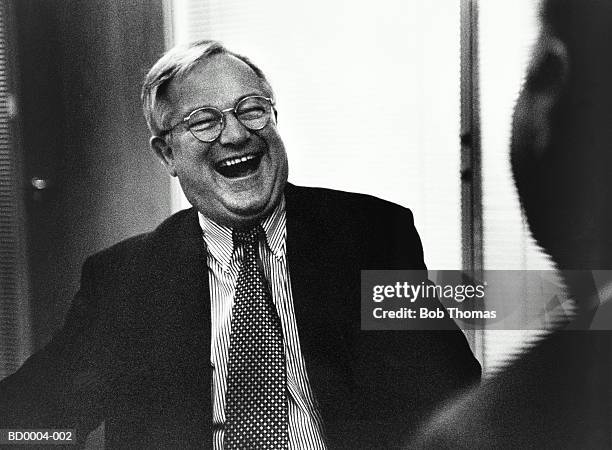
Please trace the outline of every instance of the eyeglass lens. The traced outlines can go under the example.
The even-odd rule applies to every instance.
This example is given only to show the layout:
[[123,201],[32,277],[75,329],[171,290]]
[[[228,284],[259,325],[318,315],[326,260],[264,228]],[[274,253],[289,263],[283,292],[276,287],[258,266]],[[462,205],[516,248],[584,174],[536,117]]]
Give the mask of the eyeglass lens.
[[[271,106],[269,101],[263,97],[246,97],[237,104],[234,110],[237,119],[247,128],[253,130],[259,130],[264,128],[267,124],[270,118],[271,112]],[[223,125],[223,116],[222,112],[215,108],[203,108],[194,112],[189,118],[188,125],[191,132],[197,139],[206,142],[214,141],[221,133]]]

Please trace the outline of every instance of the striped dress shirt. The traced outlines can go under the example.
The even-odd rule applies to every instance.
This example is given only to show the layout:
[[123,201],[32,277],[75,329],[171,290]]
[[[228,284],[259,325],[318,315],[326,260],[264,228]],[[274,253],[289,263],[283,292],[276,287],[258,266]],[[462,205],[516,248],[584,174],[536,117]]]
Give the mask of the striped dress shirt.
[[[301,352],[292,296],[289,270],[286,257],[286,226],[285,203],[284,197],[271,215],[261,223],[266,239],[259,244],[259,254],[275,305],[279,315],[283,333],[286,360],[289,425],[289,449],[326,449],[321,418],[317,410]],[[227,389],[227,367],[229,355],[232,309],[236,284],[243,259],[243,252],[241,248],[234,250],[231,229],[217,224],[199,213],[199,220],[207,250],[207,260],[211,305],[211,362],[213,369],[212,383],[213,423],[213,449],[222,450],[225,425],[225,397]]]

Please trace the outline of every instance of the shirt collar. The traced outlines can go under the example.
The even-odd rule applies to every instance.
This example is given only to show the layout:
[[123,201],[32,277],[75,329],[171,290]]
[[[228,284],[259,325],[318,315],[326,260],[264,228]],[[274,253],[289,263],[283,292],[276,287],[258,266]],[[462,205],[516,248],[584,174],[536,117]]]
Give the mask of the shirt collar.
[[[224,270],[229,268],[234,248],[233,249],[232,228],[220,225],[198,212],[198,217],[200,226],[203,232],[203,236],[209,253],[223,266]],[[285,200],[284,195],[274,211],[261,223],[266,239],[266,244],[272,253],[277,259],[282,258],[285,253],[286,245],[286,221]]]
[[261,224],[265,234],[268,247],[276,258],[280,258],[284,255],[286,246],[286,221],[285,200],[284,195],[275,209]]

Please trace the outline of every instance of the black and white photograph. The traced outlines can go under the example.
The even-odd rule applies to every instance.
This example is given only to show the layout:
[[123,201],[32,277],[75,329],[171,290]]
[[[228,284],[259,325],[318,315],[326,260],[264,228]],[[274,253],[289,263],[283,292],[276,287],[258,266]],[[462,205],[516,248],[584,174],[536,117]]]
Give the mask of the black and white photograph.
[[217,0],[0,0],[0,448],[165,449],[612,449],[612,0],[382,0],[377,2],[334,0],[301,2]]

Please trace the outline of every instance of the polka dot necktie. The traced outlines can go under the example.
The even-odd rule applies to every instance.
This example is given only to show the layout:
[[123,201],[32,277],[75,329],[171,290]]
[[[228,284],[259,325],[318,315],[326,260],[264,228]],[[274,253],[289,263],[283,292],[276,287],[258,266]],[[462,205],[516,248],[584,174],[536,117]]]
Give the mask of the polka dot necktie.
[[237,282],[232,312],[226,402],[226,425],[224,437],[224,449],[288,449],[288,410],[286,394],[286,377],[285,358],[281,325],[263,274],[258,265],[258,245],[263,229],[259,226],[252,229],[233,231],[234,247],[243,247],[244,261]]

